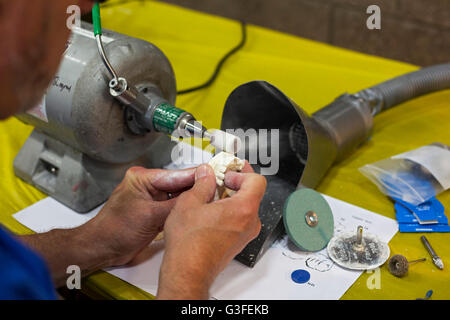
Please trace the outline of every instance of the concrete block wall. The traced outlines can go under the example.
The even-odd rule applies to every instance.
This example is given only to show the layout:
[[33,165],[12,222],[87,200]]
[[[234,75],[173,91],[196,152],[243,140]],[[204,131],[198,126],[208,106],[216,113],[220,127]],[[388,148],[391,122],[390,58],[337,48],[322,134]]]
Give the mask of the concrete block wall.
[[[244,20],[250,23],[357,51],[403,61],[423,66],[446,62],[450,62],[450,0],[159,0],[166,2],[205,12],[235,19]],[[366,26],[366,21],[369,16],[366,12],[367,7],[374,4],[381,8],[381,30],[369,30]]]

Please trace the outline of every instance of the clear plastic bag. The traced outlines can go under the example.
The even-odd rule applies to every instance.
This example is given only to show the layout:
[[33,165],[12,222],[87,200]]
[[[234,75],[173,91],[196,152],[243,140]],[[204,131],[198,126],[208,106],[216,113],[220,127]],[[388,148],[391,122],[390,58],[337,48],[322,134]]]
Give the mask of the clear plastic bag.
[[450,147],[440,143],[435,143],[367,165],[359,168],[360,172],[377,185],[381,192],[393,198],[397,198],[417,206],[417,205],[426,201],[450,187]]

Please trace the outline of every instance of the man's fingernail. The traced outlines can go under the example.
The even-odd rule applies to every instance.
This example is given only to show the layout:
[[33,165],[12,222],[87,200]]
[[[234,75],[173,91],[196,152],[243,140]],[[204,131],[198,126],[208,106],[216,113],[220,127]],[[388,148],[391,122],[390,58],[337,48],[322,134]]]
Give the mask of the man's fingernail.
[[195,179],[197,180],[202,178],[208,176],[209,171],[207,165],[202,165],[198,167],[195,174]]

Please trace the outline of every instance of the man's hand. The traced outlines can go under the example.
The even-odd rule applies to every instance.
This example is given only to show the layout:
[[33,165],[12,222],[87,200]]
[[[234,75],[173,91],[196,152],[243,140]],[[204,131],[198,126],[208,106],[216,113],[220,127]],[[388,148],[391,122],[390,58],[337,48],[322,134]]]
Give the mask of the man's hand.
[[191,188],[194,183],[196,169],[170,171],[166,170],[150,170],[139,167],[135,167],[128,170],[124,180],[115,190],[99,214],[84,226],[87,234],[96,234],[97,240],[102,243],[109,253],[110,257],[109,266],[115,266],[127,264],[142,250],[146,248],[163,229],[167,217],[175,205],[177,200],[175,196],[187,189]]
[[228,172],[225,178],[225,185],[229,188],[237,191],[232,197],[213,202],[216,186],[215,175],[210,165],[203,165],[198,168],[195,175],[195,185],[189,190],[180,195],[165,224],[165,232],[166,250],[160,273],[158,299],[207,299],[212,282],[223,269],[248,243],[258,235],[261,226],[258,214],[259,205],[265,191],[266,185],[265,177],[255,174],[247,163],[242,173]]
[[152,170],[136,167],[128,170],[124,179],[112,194],[110,198],[97,216],[87,223],[77,228],[68,230],[53,230],[49,232],[21,237],[25,242],[41,254],[46,260],[52,272],[53,278],[57,286],[63,284],[67,275],[66,270],[69,265],[78,265],[85,275],[102,268],[126,264],[151,242],[163,228],[166,219],[176,202],[176,198],[169,199],[169,193],[176,196],[181,192],[193,186],[195,178],[195,168],[186,170],[173,171],[163,170]]
[[207,165],[192,169],[176,171],[152,170],[136,167],[129,170],[121,184],[117,187],[106,204],[95,218],[78,228],[67,230],[54,230],[50,232],[20,237],[29,245],[41,254],[46,260],[51,270],[56,285],[62,285],[67,277],[66,270],[69,265],[78,265],[85,275],[102,268],[127,264],[152,242],[158,233],[164,229],[166,242],[166,251],[160,277],[158,298],[207,298],[210,285],[218,274],[234,256],[242,250],[247,243],[258,235],[260,228],[258,209],[265,190],[265,180],[262,176],[254,174],[248,162],[242,173],[231,172],[226,174],[225,185],[238,192],[230,198],[212,202],[216,189],[215,175],[211,167]]

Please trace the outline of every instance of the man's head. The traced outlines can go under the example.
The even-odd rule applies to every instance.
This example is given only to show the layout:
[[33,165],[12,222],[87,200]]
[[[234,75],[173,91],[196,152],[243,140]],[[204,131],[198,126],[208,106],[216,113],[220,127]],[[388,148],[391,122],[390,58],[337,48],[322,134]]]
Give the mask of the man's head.
[[12,1],[0,0],[0,31],[2,35],[0,42],[0,91],[1,98],[0,107],[0,119],[4,119],[16,113],[25,111],[35,106],[42,97],[58,69],[70,32],[66,25],[66,20],[68,19],[67,8],[71,5],[78,5],[83,12],[90,10],[93,4],[93,0],[16,0]]

